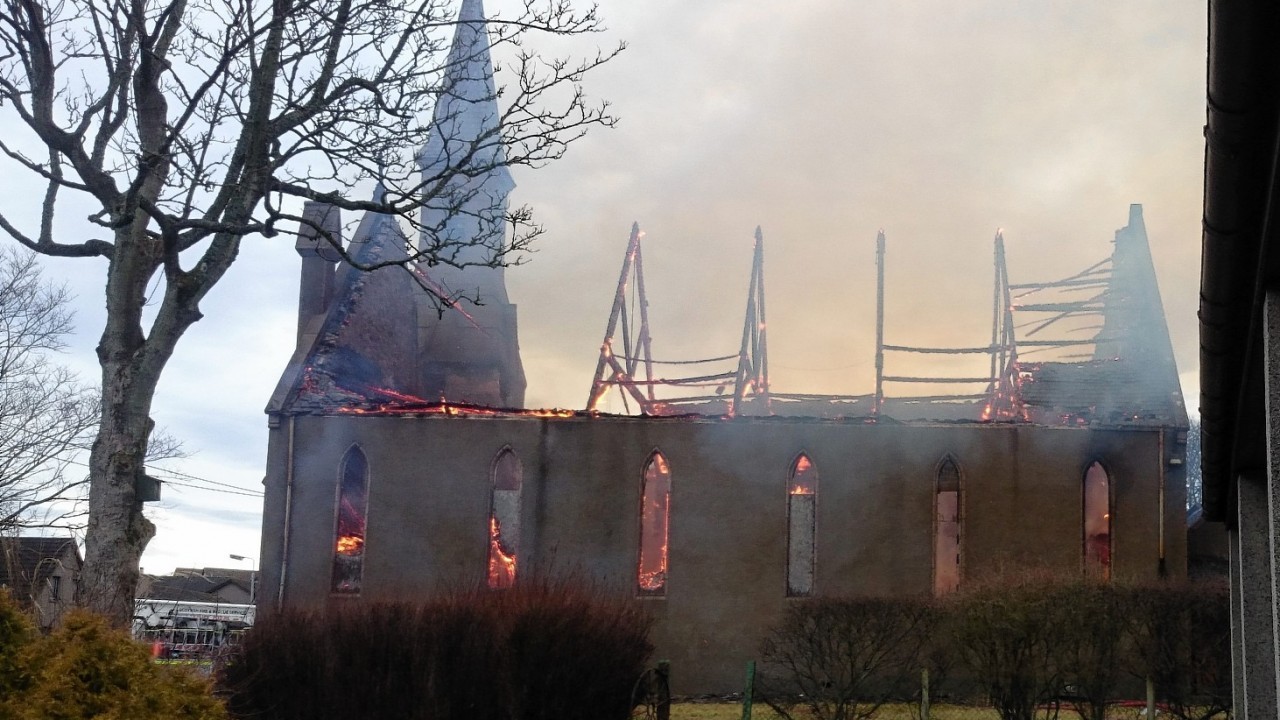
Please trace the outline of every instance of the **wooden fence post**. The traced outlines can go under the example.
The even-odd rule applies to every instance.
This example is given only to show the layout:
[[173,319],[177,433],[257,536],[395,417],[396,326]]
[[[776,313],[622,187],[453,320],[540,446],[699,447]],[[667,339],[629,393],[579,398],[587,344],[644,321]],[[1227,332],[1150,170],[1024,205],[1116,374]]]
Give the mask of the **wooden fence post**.
[[753,660],[747,663],[746,682],[743,694],[743,701],[742,720],[751,720],[752,716],[754,685],[756,670],[756,662]]
[[930,720],[930,704],[929,671],[927,667],[921,670],[921,689],[920,712],[921,720]]

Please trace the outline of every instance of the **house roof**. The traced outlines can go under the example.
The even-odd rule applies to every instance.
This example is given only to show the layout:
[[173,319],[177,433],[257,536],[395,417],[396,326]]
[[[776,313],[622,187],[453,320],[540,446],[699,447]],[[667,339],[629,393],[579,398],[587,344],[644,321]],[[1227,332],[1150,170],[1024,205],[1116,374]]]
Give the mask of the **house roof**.
[[173,575],[163,576],[147,576],[147,586],[139,592],[148,599],[179,601],[210,602],[227,602],[227,598],[221,594],[228,586],[234,586],[249,595],[253,572],[249,570],[211,568],[178,568]]
[[1280,128],[1280,48],[1274,41],[1280,34],[1280,8],[1271,3],[1209,3],[1206,148],[1205,152],[1200,327],[1202,462],[1205,513],[1209,519],[1232,521],[1236,480],[1240,474],[1265,471],[1267,459],[1263,351],[1264,303],[1266,288],[1280,280],[1280,254],[1274,251],[1280,231],[1273,192],[1277,167],[1277,139]]
[[82,562],[75,539],[66,537],[17,537],[0,539],[0,585],[9,587],[20,597],[29,595],[31,587],[47,578],[63,567],[66,560],[71,557],[74,566],[71,571],[78,571]]

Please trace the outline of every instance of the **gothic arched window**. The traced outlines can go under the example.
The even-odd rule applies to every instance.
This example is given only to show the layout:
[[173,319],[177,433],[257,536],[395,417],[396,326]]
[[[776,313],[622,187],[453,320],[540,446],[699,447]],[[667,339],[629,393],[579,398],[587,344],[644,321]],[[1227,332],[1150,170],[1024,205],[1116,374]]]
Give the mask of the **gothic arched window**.
[[334,555],[331,586],[332,593],[358,594],[361,589],[366,534],[369,473],[367,459],[359,446],[352,446],[344,456],[341,466],[338,488]]
[[522,467],[519,459],[510,447],[505,447],[496,457],[491,470],[491,510],[489,518],[488,587],[496,589],[511,587],[516,579],[520,526]]
[[934,516],[935,543],[934,552],[934,593],[940,596],[959,587],[961,576],[962,545],[961,540],[961,477],[958,466],[952,457],[946,456],[939,466],[936,478]]
[[1095,461],[1087,468],[1083,481],[1083,551],[1086,576],[1107,580],[1111,578],[1112,550],[1112,522],[1110,477],[1103,465]]
[[671,474],[668,462],[661,452],[655,450],[648,460],[643,471],[638,574],[638,590],[641,595],[661,596],[665,594],[668,568]]
[[818,485],[818,471],[806,454],[800,454],[792,464],[788,486],[788,542],[787,595],[792,596],[809,596],[813,591],[815,568],[815,557],[816,501]]

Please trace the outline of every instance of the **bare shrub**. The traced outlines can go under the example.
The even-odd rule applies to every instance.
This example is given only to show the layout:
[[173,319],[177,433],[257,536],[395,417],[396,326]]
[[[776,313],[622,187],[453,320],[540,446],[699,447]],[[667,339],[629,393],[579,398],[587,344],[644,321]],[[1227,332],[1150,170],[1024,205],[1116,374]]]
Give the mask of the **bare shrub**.
[[1133,587],[1088,579],[1052,585],[1048,591],[1056,616],[1056,637],[1054,655],[1061,668],[1067,702],[1083,720],[1105,720],[1108,706],[1116,700],[1120,688],[1134,662],[1133,646],[1130,635],[1136,597]]
[[976,583],[951,598],[955,642],[962,663],[985,693],[1002,720],[1033,720],[1038,717],[1056,717],[1058,710],[1054,701],[1063,685],[1056,658],[1058,635],[1058,610],[1049,589],[1054,581],[1045,576],[1023,575]]
[[936,618],[933,601],[927,599],[863,597],[806,600],[792,604],[781,622],[772,629],[762,648],[764,663],[760,697],[784,718],[798,717],[800,707],[819,720],[851,720],[870,717],[884,702],[914,693],[922,664],[925,645]]
[[1169,584],[1138,588],[1135,593],[1132,631],[1135,647],[1135,673],[1152,680],[1158,700],[1167,712],[1184,720],[1203,720],[1217,716],[1228,716],[1232,703],[1230,617],[1229,587],[1223,582]]
[[653,648],[647,637],[652,620],[630,601],[613,597],[596,587],[570,581],[529,580],[502,591],[479,590],[450,593],[423,603],[352,604],[325,612],[291,612],[263,619],[246,638],[237,656],[222,670],[219,680],[234,716],[285,720],[318,720],[359,717],[446,720],[621,720],[629,715],[632,690]]

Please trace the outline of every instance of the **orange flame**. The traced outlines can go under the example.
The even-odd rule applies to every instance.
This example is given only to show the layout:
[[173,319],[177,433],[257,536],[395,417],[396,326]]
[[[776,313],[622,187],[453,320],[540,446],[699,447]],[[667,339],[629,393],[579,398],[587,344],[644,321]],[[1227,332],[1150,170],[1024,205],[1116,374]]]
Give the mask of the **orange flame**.
[[429,403],[423,399],[403,406],[389,403],[368,407],[340,407],[335,411],[342,414],[365,415],[441,415],[455,417],[526,417],[549,418],[569,418],[577,415],[579,411],[559,409],[509,409],[470,405],[435,402]]
[[362,551],[364,541],[363,537],[352,535],[346,535],[338,537],[336,545],[336,550],[338,554],[350,556],[358,555]]
[[810,459],[805,455],[801,455],[796,461],[789,492],[792,495],[816,495],[816,488],[817,474]]
[[495,589],[510,588],[515,582],[517,563],[515,554],[507,554],[502,547],[500,528],[496,517],[490,516],[490,543],[488,577],[488,587]]
[[638,586],[642,593],[659,594],[665,589],[668,570],[670,506],[670,494],[671,482],[669,465],[662,454],[656,452],[650,465],[646,470],[644,491],[642,501],[642,518],[639,566],[637,573]]
[[663,549],[663,561],[660,569],[648,572],[641,572],[639,575],[639,585],[641,589],[646,592],[655,592],[660,591],[664,588],[667,574],[665,557],[666,553],[666,547],[664,544]]

